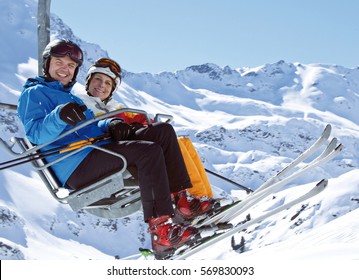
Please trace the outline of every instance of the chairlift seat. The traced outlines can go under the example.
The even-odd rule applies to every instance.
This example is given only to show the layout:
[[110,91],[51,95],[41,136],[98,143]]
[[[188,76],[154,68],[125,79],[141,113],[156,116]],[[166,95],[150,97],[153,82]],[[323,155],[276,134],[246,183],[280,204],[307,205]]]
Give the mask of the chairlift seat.
[[[44,167],[48,163],[43,159],[37,159],[32,161],[33,166],[48,189],[54,198],[61,203],[65,204],[69,204],[73,211],[84,210],[94,215],[104,218],[118,218],[127,216],[141,209],[140,191],[136,179],[131,175],[127,169],[122,170],[82,188],[74,191],[64,188],[56,176],[51,167]],[[35,147],[25,138],[13,138],[10,140],[24,151],[29,150]]]
[[[75,211],[83,210],[102,218],[118,218],[128,216],[141,209],[142,207],[140,196],[140,189],[137,181],[127,169],[127,163],[125,158],[121,155],[112,153],[113,152],[97,146],[89,144],[82,148],[92,147],[118,156],[124,161],[124,168],[118,172],[112,174],[78,190],[72,191],[63,187],[53,171],[50,164],[44,159],[36,158],[31,163],[54,198],[61,203],[68,204]],[[21,157],[32,154],[35,158],[41,146],[34,146],[27,138],[12,137],[9,142],[1,139],[0,143],[12,154],[16,157]],[[145,111],[134,109],[124,108],[100,116],[85,122],[76,128],[74,128],[59,136],[56,140],[69,134],[95,121],[116,115],[120,113],[127,112],[142,114],[146,116],[149,124],[150,119]],[[168,121],[172,120],[172,116],[160,114],[156,114],[155,121],[165,117]],[[16,146],[23,152],[15,152]],[[70,153],[75,153],[82,149],[80,148]],[[47,146],[44,143],[41,147]],[[66,156],[64,156],[58,160],[61,160]]]

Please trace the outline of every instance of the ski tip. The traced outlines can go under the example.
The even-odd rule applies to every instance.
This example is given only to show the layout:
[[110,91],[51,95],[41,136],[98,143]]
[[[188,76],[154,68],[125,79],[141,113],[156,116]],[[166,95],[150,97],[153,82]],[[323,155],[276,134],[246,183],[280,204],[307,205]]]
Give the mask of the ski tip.
[[322,179],[322,180],[318,182],[314,188],[313,187],[312,192],[319,193],[323,191],[328,185],[328,179]]
[[330,142],[328,146],[336,146],[338,142],[338,140],[335,136]]
[[327,186],[328,184],[328,179],[323,179],[317,183],[317,186],[322,185],[323,185]]
[[326,134],[329,133],[327,134],[331,134],[332,127],[331,124],[327,124],[324,130]]
[[335,149],[336,151],[340,152],[344,149],[344,145],[340,143]]

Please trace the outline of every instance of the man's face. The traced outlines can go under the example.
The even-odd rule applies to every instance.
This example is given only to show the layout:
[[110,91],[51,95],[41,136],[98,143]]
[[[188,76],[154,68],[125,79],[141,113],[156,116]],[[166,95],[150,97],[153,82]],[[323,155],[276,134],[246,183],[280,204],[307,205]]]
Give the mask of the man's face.
[[51,56],[50,58],[49,71],[48,71],[51,78],[52,78],[59,81],[63,86],[67,86],[71,81],[74,75],[74,73],[78,64],[69,57],[68,56],[60,57]]

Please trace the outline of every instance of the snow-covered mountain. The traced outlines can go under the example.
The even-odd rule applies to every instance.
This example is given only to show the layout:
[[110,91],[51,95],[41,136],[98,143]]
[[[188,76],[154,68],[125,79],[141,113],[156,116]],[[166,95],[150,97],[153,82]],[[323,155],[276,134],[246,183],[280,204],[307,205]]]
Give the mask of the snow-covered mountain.
[[[326,124],[330,123],[333,128],[332,135],[345,145],[344,151],[332,161],[307,173],[250,211],[252,218],[301,194],[323,178],[329,178],[329,186],[323,193],[308,201],[235,235],[235,242],[245,241],[242,250],[233,250],[229,238],[193,257],[197,259],[232,259],[253,256],[260,258],[273,257],[295,259],[326,258],[359,259],[359,171],[358,164],[359,114],[355,113],[359,105],[359,68],[350,69],[336,65],[304,64],[279,61],[254,68],[243,67],[233,69],[212,64],[194,65],[176,72],[150,73],[132,73],[125,71],[122,85],[115,94],[115,98],[129,107],[140,108],[152,114],[159,112],[174,115],[173,123],[178,135],[186,135],[192,139],[206,167],[228,178],[255,189],[296,157],[318,137]],[[82,212],[72,212],[68,206],[58,204],[47,191],[42,181],[28,163],[14,168],[0,171],[0,259],[90,259],[141,258],[136,255],[139,247],[150,247],[150,240],[140,212],[123,219],[101,219]],[[0,29],[2,36],[0,43],[0,102],[16,104],[25,80],[37,74],[36,0],[1,0],[0,5]],[[87,68],[98,58],[109,54],[97,43],[86,42],[77,37],[61,19],[52,13],[51,22],[51,38],[66,37],[76,42],[83,48],[86,60],[80,72],[75,91],[84,91],[83,84]],[[0,136],[4,139],[23,134],[22,128],[13,110],[0,108]],[[216,195],[244,196],[242,191],[214,177],[210,177]],[[11,155],[0,149],[1,161],[11,160]]]

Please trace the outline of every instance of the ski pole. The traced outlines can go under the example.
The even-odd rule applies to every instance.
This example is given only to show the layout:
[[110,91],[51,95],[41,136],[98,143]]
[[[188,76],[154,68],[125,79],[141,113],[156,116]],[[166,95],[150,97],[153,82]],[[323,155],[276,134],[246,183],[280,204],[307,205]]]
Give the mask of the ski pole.
[[[11,160],[6,162],[0,163],[0,165],[6,165],[5,167],[1,167],[0,170],[1,170],[12,167],[22,164],[30,162],[35,160],[42,159],[46,157],[66,152],[80,148],[86,145],[90,145],[109,138],[109,136],[103,135],[101,136],[95,137],[84,140],[81,140],[70,144],[64,145],[60,147],[56,147],[39,153],[39,152]],[[14,164],[9,164],[12,163]]]
[[67,152],[78,149],[84,146],[92,144],[109,139],[111,137],[108,135],[101,135],[101,136],[90,138],[85,140],[81,140],[73,143],[64,145],[60,147],[56,147],[42,152],[36,152],[38,153],[28,155],[18,158],[4,162],[0,163],[0,166],[4,166],[0,168],[0,170],[6,169],[12,167],[22,164],[30,162],[35,160],[42,159],[46,157],[50,156]]
[[244,190],[248,193],[252,193],[253,191],[253,190],[236,182],[233,181],[219,174],[205,168],[205,171],[215,176],[232,184]]

